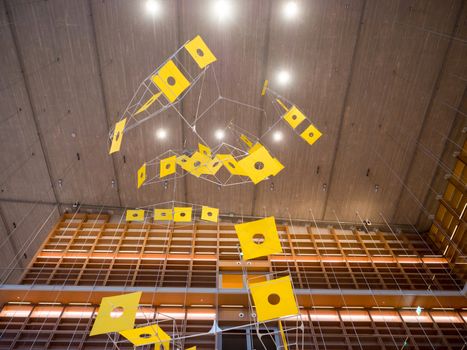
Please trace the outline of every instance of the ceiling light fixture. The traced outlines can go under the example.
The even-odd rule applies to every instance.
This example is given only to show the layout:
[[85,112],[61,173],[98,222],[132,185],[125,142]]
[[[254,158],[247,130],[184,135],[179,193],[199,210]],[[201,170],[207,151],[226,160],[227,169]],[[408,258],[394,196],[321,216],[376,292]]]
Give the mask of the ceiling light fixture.
[[225,133],[224,130],[220,129],[219,129],[215,131],[215,135],[216,139],[221,140],[225,137]]
[[295,1],[289,1],[285,3],[283,7],[283,14],[286,19],[290,19],[296,17],[298,13],[298,6]]
[[280,84],[282,85],[286,85],[290,82],[291,78],[290,74],[288,71],[282,70],[277,74],[277,79]]
[[222,21],[223,21],[231,17],[233,11],[231,2],[226,0],[217,0],[213,2],[212,11],[213,9],[213,14],[216,18],[217,20]]
[[273,140],[276,142],[278,142],[282,140],[283,139],[283,135],[281,131],[275,131],[273,134]]
[[166,138],[167,136],[167,131],[165,129],[161,128],[159,129],[158,129],[156,133],[156,137],[161,140]]
[[147,12],[154,16],[154,15],[158,15],[161,11],[161,5],[159,1],[155,0],[147,0],[146,3],[146,8]]

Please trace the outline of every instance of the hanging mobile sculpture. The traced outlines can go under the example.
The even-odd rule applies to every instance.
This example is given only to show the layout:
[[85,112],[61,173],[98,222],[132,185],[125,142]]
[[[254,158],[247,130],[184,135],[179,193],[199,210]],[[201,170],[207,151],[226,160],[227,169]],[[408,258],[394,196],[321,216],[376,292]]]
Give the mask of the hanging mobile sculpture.
[[[182,119],[200,140],[197,150],[188,153],[184,150],[169,150],[142,165],[137,172],[137,188],[169,179],[174,180],[189,175],[223,186],[251,183],[256,184],[278,174],[284,167],[261,142],[265,134],[256,137],[242,130],[231,121],[224,129],[233,132],[241,144],[237,146],[224,142],[210,148],[196,131],[196,124],[214,105],[223,101],[237,102],[220,95],[203,113],[197,114],[194,121],[190,122],[175,107],[197,83],[203,80],[211,64],[218,60],[199,35],[198,36],[181,47],[141,83],[126,109],[110,134],[110,154],[120,151],[124,134],[144,122],[170,108],[174,108]],[[259,281],[249,277],[245,264],[242,264],[244,284],[248,290],[250,314],[254,316],[257,335],[265,348],[262,337],[280,335],[281,343],[276,345],[278,349],[288,349],[290,345],[303,348],[304,327],[288,270],[260,276]],[[167,332],[167,326],[157,316],[155,322],[148,321],[145,325],[133,327],[142,292],[103,298],[90,335],[118,333],[135,346],[154,344],[168,350],[171,344],[178,347],[185,336],[180,336],[172,326],[172,338]],[[283,252],[274,217],[269,217],[260,220],[234,225],[239,242],[239,257],[242,262]],[[218,222],[219,209],[201,205],[171,201],[144,208],[127,210],[126,221],[140,222],[151,216],[154,221],[183,223],[192,221],[195,217],[194,212],[199,213],[199,219],[210,222]],[[261,95],[271,97],[273,106],[281,117],[272,125],[283,119],[303,140],[312,145],[321,137],[321,133],[299,108],[269,88],[267,79],[263,85]],[[184,50],[193,60],[200,70],[192,75],[180,62],[178,55]],[[298,336],[291,343],[287,333],[293,330],[302,333],[301,343]],[[215,323],[209,335],[223,332]],[[247,108],[254,108],[265,114],[263,109],[239,103]],[[121,315],[116,318],[111,315],[120,309]],[[272,322],[276,325],[271,329],[266,325]],[[219,173],[223,167],[225,175],[221,177]],[[292,321],[296,324],[289,326]]]

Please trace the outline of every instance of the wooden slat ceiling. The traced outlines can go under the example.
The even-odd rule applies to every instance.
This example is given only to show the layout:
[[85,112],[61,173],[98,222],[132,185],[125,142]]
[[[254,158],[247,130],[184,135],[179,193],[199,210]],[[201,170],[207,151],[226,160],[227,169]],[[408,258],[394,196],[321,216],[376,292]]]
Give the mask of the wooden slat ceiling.
[[[130,207],[147,205],[173,199],[219,207],[223,213],[290,216],[294,218],[357,221],[356,213],[375,222],[383,222],[380,213],[391,223],[416,223],[426,204],[424,199],[437,188],[432,180],[453,125],[464,126],[465,111],[458,112],[467,81],[467,5],[462,0],[400,1],[330,0],[296,1],[300,10],[297,19],[286,21],[282,15],[283,0],[232,0],[234,10],[231,20],[221,24],[211,18],[212,0],[161,1],[163,13],[154,19],[145,12],[144,1],[108,0],[1,0],[0,5],[0,185],[0,211],[11,212],[12,200],[51,203],[74,203]],[[216,185],[188,176],[165,189],[161,184],[136,189],[136,172],[140,165],[169,149],[195,148],[197,140],[173,111],[167,111],[126,134],[121,152],[109,157],[107,132],[120,116],[140,82],[182,44],[199,33],[219,59],[214,65],[223,95],[268,109],[259,93],[264,79],[269,77],[273,88],[298,105],[325,134],[312,148],[281,123],[276,127],[285,133],[281,144],[266,138],[265,143],[286,167],[279,175],[256,186],[251,184],[219,189]],[[272,125],[260,113],[225,104],[201,121],[197,128],[213,143],[214,129],[233,118],[237,125],[259,135]],[[284,68],[292,73],[292,83],[285,87],[274,82],[277,71]],[[195,96],[188,96],[182,103],[183,114],[192,115],[196,107]],[[161,125],[169,131],[169,137],[163,141],[155,139],[155,132]],[[12,219],[3,215],[4,226],[10,229]]]

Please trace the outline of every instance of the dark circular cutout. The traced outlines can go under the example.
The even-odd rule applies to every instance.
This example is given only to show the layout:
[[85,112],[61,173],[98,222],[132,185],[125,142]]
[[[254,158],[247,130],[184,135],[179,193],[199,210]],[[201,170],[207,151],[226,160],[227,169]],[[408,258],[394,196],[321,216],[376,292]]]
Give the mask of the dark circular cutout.
[[116,308],[112,309],[111,314],[110,313],[111,318],[119,318],[123,315],[124,309],[125,308],[118,306],[120,307],[114,307]]
[[141,179],[142,178],[144,177],[144,173],[142,172],[140,175]]
[[309,134],[309,137],[313,137],[314,135],[313,131],[312,133],[311,131]]
[[262,170],[264,167],[264,163],[260,161],[256,162],[254,165],[255,169],[260,170]]
[[171,164],[166,164],[165,168],[168,169],[172,168],[171,167]]
[[167,79],[167,83],[172,86],[174,86],[176,83],[176,81],[174,77],[170,76]]
[[219,164],[219,162],[215,162],[213,165],[213,167],[217,167]]
[[163,212],[159,215],[164,216],[166,216],[166,214],[167,213]]
[[275,305],[279,304],[280,300],[280,296],[274,293],[273,293],[268,296],[268,301],[271,305]]
[[253,235],[253,242],[259,245],[264,243],[265,239],[265,236],[261,233],[257,233]]
[[142,333],[138,335],[140,336],[138,337],[145,339],[151,338],[153,335],[148,333]]
[[207,212],[207,216],[213,216],[213,213],[211,212]]
[[185,212],[181,212],[180,215],[182,217],[186,216],[186,213]]
[[134,214],[131,216],[136,217],[138,216],[138,213],[132,213]]
[[194,164],[195,167],[197,167],[201,165],[201,162],[200,161],[196,161]]
[[233,162],[228,162],[228,164],[230,167],[235,168],[235,164],[231,163]]
[[295,114],[290,117],[294,120],[298,119],[297,118],[297,114],[296,116]]
[[204,55],[204,51],[202,49],[198,48],[196,51],[197,55],[201,57],[205,56]]
[[187,159],[184,158],[180,160],[183,162],[184,163],[188,162],[187,161]]
[[117,142],[120,136],[120,132],[117,132],[115,136],[115,139]]

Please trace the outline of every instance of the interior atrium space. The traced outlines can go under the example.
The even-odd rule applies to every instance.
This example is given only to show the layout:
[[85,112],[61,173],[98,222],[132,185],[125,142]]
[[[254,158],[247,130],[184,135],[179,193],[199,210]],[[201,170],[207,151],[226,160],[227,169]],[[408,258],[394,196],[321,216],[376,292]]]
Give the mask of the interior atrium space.
[[0,350],[467,350],[467,0],[0,0]]

